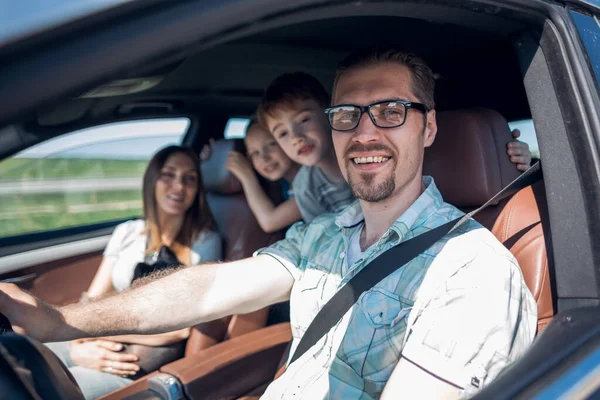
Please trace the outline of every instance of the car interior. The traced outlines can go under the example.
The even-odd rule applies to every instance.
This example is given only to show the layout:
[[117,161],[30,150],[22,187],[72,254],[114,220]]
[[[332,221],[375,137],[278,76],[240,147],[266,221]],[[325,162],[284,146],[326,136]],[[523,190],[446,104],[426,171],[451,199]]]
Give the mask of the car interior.
[[[550,80],[569,70],[560,28],[553,22],[549,4],[503,6],[462,1],[446,2],[307,2],[307,5],[277,10],[276,6],[265,6],[266,17],[244,8],[220,17],[219,34],[209,34],[216,23],[199,24],[219,16],[199,7],[196,17],[183,4],[180,10],[134,10],[110,21],[107,16],[82,28],[81,39],[108,34],[120,39],[111,44],[115,56],[136,42],[144,43],[162,32],[168,52],[162,54],[152,47],[132,51],[146,55],[146,62],[127,59],[109,62],[109,42],[99,49],[93,60],[116,66],[102,70],[102,64],[90,67],[91,59],[76,58],[78,65],[62,65],[62,72],[90,68],[87,78],[74,77],[52,96],[39,92],[39,106],[25,113],[15,111],[11,119],[0,120],[0,157],[8,156],[47,139],[92,126],[120,121],[185,116],[192,122],[182,143],[199,151],[212,137],[215,141],[211,158],[202,164],[202,175],[210,206],[224,242],[224,261],[250,257],[255,251],[284,237],[284,231],[269,234],[261,230],[247,203],[240,183],[224,168],[227,155],[232,149],[243,150],[241,140],[223,137],[228,119],[253,117],[264,88],[282,72],[304,71],[318,78],[329,91],[336,66],[351,50],[379,43],[393,43],[421,56],[431,65],[435,75],[438,134],[434,144],[425,150],[424,174],[433,176],[446,202],[469,212],[481,206],[520,174],[506,156],[506,145],[512,138],[508,122],[533,119],[545,179],[491,206],[475,217],[514,254],[538,306],[538,335],[545,332],[556,313],[577,306],[599,302],[592,252],[582,247],[573,250],[573,243],[589,243],[597,232],[588,224],[581,194],[588,183],[580,179],[586,167],[574,155],[585,139],[574,139],[571,133],[582,127],[573,121],[565,123],[565,115],[578,115],[578,111],[561,101],[562,113],[547,113],[561,98],[565,102],[576,96],[573,88],[566,88],[570,79]],[[257,399],[284,369],[291,339],[287,304],[195,326],[187,342],[184,358],[161,367],[101,399]],[[0,271],[0,279],[16,279],[17,284],[52,305],[72,304],[86,291],[102,259],[102,242],[56,254],[56,248],[107,236],[118,222],[0,239],[0,265],[23,259],[23,253],[37,255],[21,267]],[[77,398],[71,378],[39,345],[25,339],[8,347],[18,354],[20,346],[37,346],[45,369],[33,374],[33,385],[39,393],[57,393],[60,398]],[[43,45],[32,39],[23,50],[6,47],[11,62]],[[274,202],[281,201],[279,184],[263,183]],[[17,110],[25,95],[37,96],[26,87],[7,108]],[[57,29],[51,38],[58,44],[66,41],[68,32]],[[33,368],[26,358],[15,357],[20,368]],[[51,71],[37,73],[33,83],[43,81]],[[59,47],[46,57],[59,57]],[[170,26],[157,18],[172,18]],[[14,394],[24,389],[15,383]],[[139,29],[127,38],[128,29]]]

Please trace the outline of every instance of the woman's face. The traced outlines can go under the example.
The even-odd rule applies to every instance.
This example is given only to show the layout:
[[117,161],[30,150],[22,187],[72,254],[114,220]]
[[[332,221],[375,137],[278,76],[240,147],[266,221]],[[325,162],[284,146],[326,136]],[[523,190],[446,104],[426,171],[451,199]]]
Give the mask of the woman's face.
[[159,210],[167,215],[180,216],[184,215],[194,202],[198,191],[198,173],[195,165],[192,159],[184,153],[174,153],[169,156],[160,171],[155,186],[155,198]]
[[272,181],[276,181],[283,178],[292,166],[292,162],[283,151],[272,136],[258,125],[254,123],[248,130],[246,134],[245,143],[247,148],[248,154],[253,166],[260,175]]

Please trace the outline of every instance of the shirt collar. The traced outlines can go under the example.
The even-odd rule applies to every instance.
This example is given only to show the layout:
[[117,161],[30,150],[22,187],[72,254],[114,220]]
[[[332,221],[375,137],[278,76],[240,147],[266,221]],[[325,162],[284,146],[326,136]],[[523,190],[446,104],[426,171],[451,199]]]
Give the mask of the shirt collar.
[[[443,205],[443,199],[432,177],[428,176],[423,176],[423,182],[425,186],[425,190],[418,198],[393,224],[390,229],[396,233],[400,240],[415,227],[423,224],[434,213]],[[335,224],[340,228],[351,228],[356,226],[364,221],[364,216],[358,200],[352,203],[339,215],[335,218]]]

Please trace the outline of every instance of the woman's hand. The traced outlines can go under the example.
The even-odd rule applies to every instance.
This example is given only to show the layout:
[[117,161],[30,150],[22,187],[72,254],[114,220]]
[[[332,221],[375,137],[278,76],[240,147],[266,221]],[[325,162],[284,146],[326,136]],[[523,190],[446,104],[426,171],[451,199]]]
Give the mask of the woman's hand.
[[507,153],[511,162],[516,165],[517,169],[521,171],[526,171],[530,167],[532,156],[528,144],[517,140],[520,135],[520,131],[516,129],[512,131],[512,135],[515,139],[507,144]]
[[124,377],[128,377],[134,375],[140,370],[139,366],[132,362],[139,360],[137,356],[118,352],[123,349],[123,344],[103,339],[93,340],[84,339],[72,341],[70,345],[70,355],[74,364],[88,368]]
[[244,155],[240,153],[235,151],[231,151],[228,156],[226,163],[226,169],[236,176],[242,182],[255,176],[253,169],[248,159]]

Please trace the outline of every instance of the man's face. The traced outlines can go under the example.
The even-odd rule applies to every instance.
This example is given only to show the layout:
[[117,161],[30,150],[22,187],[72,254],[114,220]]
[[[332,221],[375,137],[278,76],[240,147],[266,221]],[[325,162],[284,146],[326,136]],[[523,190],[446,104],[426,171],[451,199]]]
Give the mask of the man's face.
[[[354,195],[360,199],[370,202],[379,202],[400,193],[410,184],[421,180],[424,149],[433,143],[437,130],[434,111],[429,111],[425,119],[421,112],[409,109],[403,126],[392,128],[377,128],[368,116],[363,114],[359,124],[354,130],[346,132],[332,131],[333,143],[340,168]],[[386,100],[402,100],[420,102],[412,90],[412,80],[410,71],[406,67],[396,63],[386,63],[377,65],[352,69],[344,73],[339,80],[334,95],[334,105],[349,104],[363,106]]]
[[300,164],[310,166],[318,164],[331,150],[331,137],[326,117],[321,106],[315,100],[296,100],[290,107],[281,107],[275,110],[272,115],[268,116],[266,121],[269,131],[290,159]]

